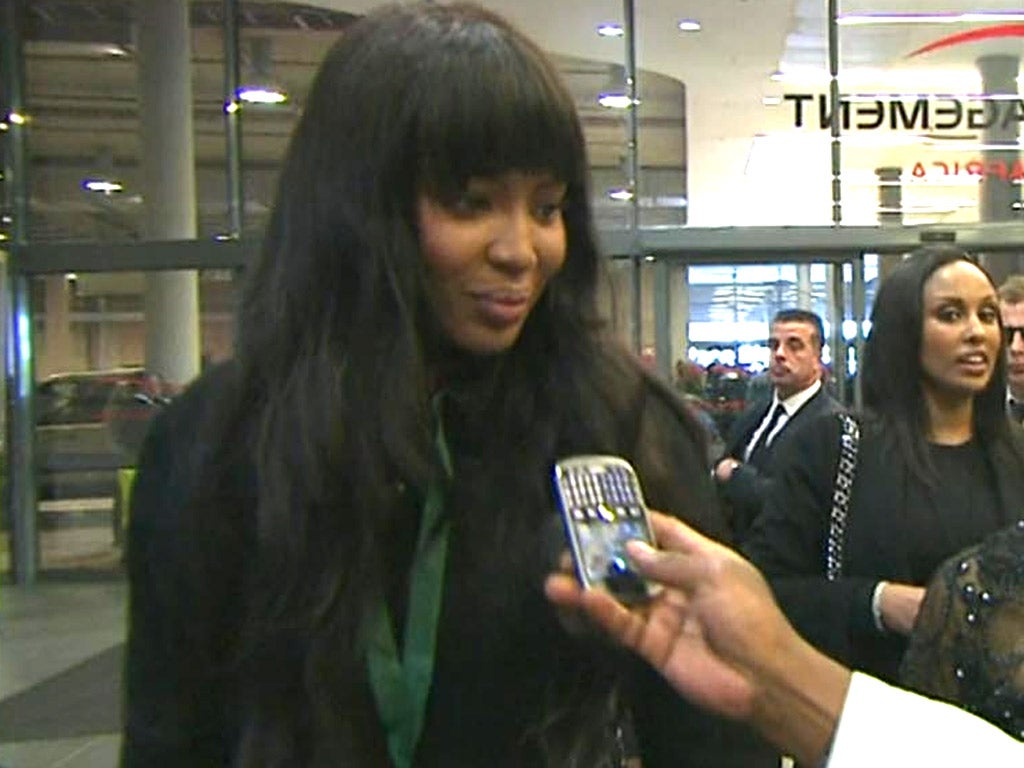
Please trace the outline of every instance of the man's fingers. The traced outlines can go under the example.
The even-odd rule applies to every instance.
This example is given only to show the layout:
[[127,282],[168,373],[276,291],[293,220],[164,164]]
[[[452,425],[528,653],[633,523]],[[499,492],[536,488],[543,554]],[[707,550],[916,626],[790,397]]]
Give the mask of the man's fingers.
[[700,557],[675,551],[657,550],[640,541],[631,541],[627,543],[627,551],[637,571],[644,577],[668,587],[688,591],[697,585],[705,573],[704,563]]
[[547,597],[558,606],[569,608],[579,608],[581,603],[582,589],[575,577],[562,573],[548,575],[545,581],[544,590]]
[[709,540],[676,518],[657,512],[651,511],[649,516],[655,536],[659,548],[683,553],[700,552]]
[[644,619],[623,606],[604,590],[584,590],[581,596],[581,605],[592,620],[618,642],[631,649],[638,650],[643,633]]

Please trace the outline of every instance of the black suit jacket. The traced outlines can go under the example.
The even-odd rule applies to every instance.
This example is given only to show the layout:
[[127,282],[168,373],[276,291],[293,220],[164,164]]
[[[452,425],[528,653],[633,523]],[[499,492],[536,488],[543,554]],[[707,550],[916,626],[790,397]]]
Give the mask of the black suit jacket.
[[794,434],[818,415],[841,412],[844,407],[822,387],[816,394],[788,419],[769,445],[758,451],[754,461],[750,463],[744,462],[743,454],[748,443],[772,404],[772,400],[759,402],[744,412],[733,425],[726,444],[726,451],[722,458],[731,457],[743,463],[733,471],[728,481],[719,485],[720,494],[731,512],[731,523],[735,542],[742,543],[755,518],[760,514],[774,483],[775,470],[779,465],[779,458],[786,452]]

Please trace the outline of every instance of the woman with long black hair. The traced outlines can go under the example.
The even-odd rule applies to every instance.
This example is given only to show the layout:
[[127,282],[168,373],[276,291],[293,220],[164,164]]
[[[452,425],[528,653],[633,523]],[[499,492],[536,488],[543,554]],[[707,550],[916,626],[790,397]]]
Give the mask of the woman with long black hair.
[[[1005,359],[997,293],[991,278],[971,256],[955,246],[926,246],[908,257],[882,282],[874,304],[861,372],[864,409],[858,418],[860,434],[843,535],[829,536],[840,457],[840,423],[834,415],[807,426],[780,469],[779,480],[743,549],[769,578],[780,603],[798,630],[816,646],[848,665],[893,681],[919,609],[925,585],[943,560],[1017,519],[1024,494],[1024,452],[1019,431],[1008,422],[1005,409]],[[831,580],[825,578],[830,556],[842,553]]]
[[646,768],[755,764],[761,748],[734,727],[681,707],[667,687],[589,634],[571,633],[542,596],[543,579],[566,546],[550,486],[553,462],[572,453],[617,453],[634,462],[651,504],[686,519],[714,537],[725,535],[704,461],[701,427],[674,396],[605,334],[595,305],[601,267],[593,237],[583,136],[571,97],[540,50],[500,18],[473,6],[424,4],[377,10],[345,31],[317,74],[285,160],[265,245],[246,275],[235,360],[201,379],[159,416],[143,450],[133,502],[129,556],[131,595],[124,761],[127,766],[606,766],[637,754]]

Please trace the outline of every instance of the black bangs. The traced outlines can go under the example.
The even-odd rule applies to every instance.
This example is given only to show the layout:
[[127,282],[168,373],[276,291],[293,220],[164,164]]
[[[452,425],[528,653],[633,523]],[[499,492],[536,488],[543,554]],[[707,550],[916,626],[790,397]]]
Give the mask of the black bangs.
[[573,187],[580,183],[586,174],[582,135],[571,97],[540,50],[485,21],[449,29],[450,41],[421,63],[416,98],[420,103],[415,139],[418,162],[418,180],[422,187],[444,198],[461,192],[471,177],[497,175],[507,171],[548,172]]

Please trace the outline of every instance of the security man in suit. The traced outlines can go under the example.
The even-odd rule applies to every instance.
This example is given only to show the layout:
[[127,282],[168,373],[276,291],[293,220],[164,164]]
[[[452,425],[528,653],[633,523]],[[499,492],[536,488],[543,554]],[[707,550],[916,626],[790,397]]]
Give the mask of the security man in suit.
[[788,439],[801,424],[809,422],[818,414],[841,411],[843,406],[824,389],[822,380],[823,368],[821,357],[824,335],[822,320],[817,314],[800,308],[779,311],[773,318],[769,340],[770,356],[769,376],[772,384],[772,400],[758,402],[738,417],[726,441],[726,453],[714,465],[713,476],[730,510],[735,542],[741,544],[754,519],[760,514],[773,482],[774,469]]
[[1010,275],[998,290],[1007,359],[1007,407],[1010,417],[1019,424],[1024,424],[1024,275]]

